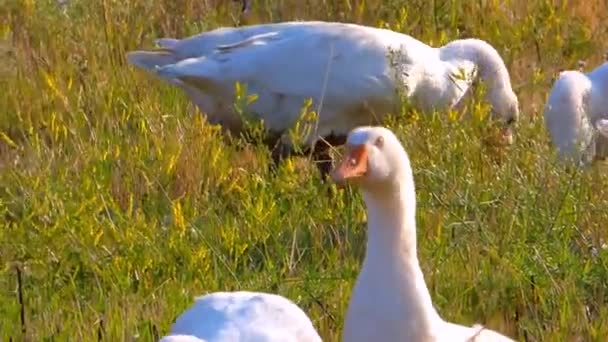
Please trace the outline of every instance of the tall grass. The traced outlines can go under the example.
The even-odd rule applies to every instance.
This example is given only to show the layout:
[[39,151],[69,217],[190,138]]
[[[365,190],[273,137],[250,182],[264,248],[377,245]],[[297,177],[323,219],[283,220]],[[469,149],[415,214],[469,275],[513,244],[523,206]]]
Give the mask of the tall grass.
[[[181,37],[240,21],[237,4],[205,1],[71,0],[60,6],[56,1],[9,0],[0,10],[0,186],[0,340],[65,340],[148,341],[167,332],[175,317],[191,304],[194,296],[210,291],[243,289],[277,292],[297,302],[307,312],[326,341],[338,340],[351,287],[359,268],[365,241],[365,211],[358,192],[348,190],[331,197],[310,164],[293,158],[282,164],[275,178],[267,172],[268,151],[261,146],[226,144],[217,128],[206,124],[182,93],[126,65],[124,55],[128,50],[150,45],[159,36]],[[412,160],[417,186],[420,260],[436,306],[444,318],[465,323],[480,322],[519,339],[531,341],[604,341],[608,333],[608,252],[606,248],[608,213],[608,178],[601,164],[585,171],[568,170],[556,163],[555,152],[548,142],[540,114],[553,76],[559,69],[574,68],[580,58],[595,66],[608,46],[608,4],[602,0],[580,2],[537,0],[474,1],[376,0],[258,0],[248,24],[293,19],[337,20],[386,27],[409,34],[435,46],[456,38],[477,37],[489,41],[504,56],[523,110],[514,145],[507,149],[495,149],[483,143],[491,131],[483,118],[488,111],[483,102],[471,100],[468,119],[449,113],[403,115],[386,123],[399,134]],[[20,268],[22,281],[18,284],[16,270]]]

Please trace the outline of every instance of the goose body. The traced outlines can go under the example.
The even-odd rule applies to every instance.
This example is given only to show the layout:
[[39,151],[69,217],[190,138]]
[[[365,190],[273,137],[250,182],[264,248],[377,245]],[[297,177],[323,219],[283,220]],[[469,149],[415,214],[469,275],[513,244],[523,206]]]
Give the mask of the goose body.
[[601,129],[602,121],[608,119],[608,62],[605,62],[589,73],[585,73],[575,70],[562,71],[554,84],[549,95],[544,114],[545,124],[548,130],[552,143],[556,146],[559,158],[585,164],[595,159],[600,159],[608,157],[608,135]]
[[[348,132],[354,127],[379,122],[388,113],[395,112],[396,90],[401,89],[414,105],[425,111],[446,109],[456,106],[467,92],[474,79],[480,78],[487,84],[488,98],[494,113],[509,123],[517,120],[519,113],[518,99],[512,90],[508,71],[498,52],[486,42],[476,39],[456,40],[437,49],[407,35],[388,30],[346,23],[313,22],[287,22],[231,28],[220,28],[183,39],[163,38],[156,41],[161,49],[128,52],[127,59],[131,64],[148,71],[183,89],[191,100],[205,113],[210,124],[219,124],[227,131],[240,132],[242,128],[241,118],[233,111],[235,81],[245,84],[249,93],[258,95],[257,100],[249,105],[248,110],[264,120],[267,129],[279,135],[294,124],[306,99],[313,99],[313,110],[321,109],[315,129],[305,137],[305,145],[311,147],[321,138],[334,137],[336,146],[342,144]],[[321,157],[329,158],[322,147],[317,147]]]
[[195,301],[194,305],[177,318],[168,336],[160,341],[164,342],[264,342],[320,342],[321,339],[307,316],[296,304],[281,296],[272,294],[255,292],[240,291],[238,292],[216,292],[200,297]]
[[351,182],[361,189],[367,209],[368,227],[366,252],[362,266],[351,295],[343,331],[343,342],[384,341],[388,342],[395,341],[513,341],[507,337],[478,325],[470,327],[444,321],[435,309],[418,260],[416,242],[416,202],[413,176],[407,154],[394,134],[388,129],[381,127],[358,127],[348,135],[345,160],[331,174],[331,178],[340,185]]

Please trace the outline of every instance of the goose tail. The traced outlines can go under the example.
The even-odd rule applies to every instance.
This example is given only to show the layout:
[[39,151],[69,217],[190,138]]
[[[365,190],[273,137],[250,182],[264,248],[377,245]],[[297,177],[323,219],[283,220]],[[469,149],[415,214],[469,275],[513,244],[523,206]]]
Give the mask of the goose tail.
[[166,49],[174,49],[180,41],[179,39],[171,38],[161,38],[154,41],[159,46]]
[[154,70],[156,74],[164,78],[181,78],[196,79],[202,81],[216,81],[222,78],[222,74],[218,64],[214,61],[204,57],[199,57],[197,58],[191,58],[180,61],[176,63],[172,63],[162,66],[155,67]]
[[157,49],[155,50],[142,50],[127,52],[126,57],[128,62],[133,65],[148,71],[154,71],[157,67],[161,67],[178,62],[178,58],[168,49]]

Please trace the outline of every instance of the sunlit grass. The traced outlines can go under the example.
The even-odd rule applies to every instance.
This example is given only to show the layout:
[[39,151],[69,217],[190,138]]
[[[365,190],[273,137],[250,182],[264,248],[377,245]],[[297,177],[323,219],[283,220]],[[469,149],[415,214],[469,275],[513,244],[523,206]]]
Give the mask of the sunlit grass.
[[[182,93],[126,65],[124,52],[146,45],[161,36],[181,37],[238,21],[238,4],[215,5],[205,1],[68,1],[64,8],[53,1],[12,1],[0,9],[0,66],[0,256],[3,267],[0,274],[0,340],[24,340],[19,312],[24,308],[26,335],[33,341],[54,340],[150,340],[165,333],[177,315],[190,305],[194,296],[210,291],[244,289],[277,292],[297,302],[307,312],[326,341],[338,340],[349,294],[361,262],[365,238],[365,211],[358,192],[348,189],[331,198],[312,165],[297,159],[287,160],[273,177],[268,170],[269,153],[264,147],[226,141],[216,127],[208,126]],[[417,185],[420,258],[435,304],[445,318],[464,323],[483,323],[521,340],[566,341],[574,340],[603,341],[608,333],[608,254],[607,250],[608,186],[605,166],[599,165],[584,171],[570,171],[557,164],[540,116],[554,72],[587,59],[589,69],[598,63],[608,44],[607,3],[597,0],[572,4],[540,0],[483,1],[257,0],[250,23],[297,19],[339,20],[386,27],[407,33],[435,46],[456,38],[477,37],[491,42],[506,59],[523,110],[513,147],[497,148],[484,143],[493,133],[483,102],[471,101],[464,117],[454,113],[423,114],[404,110],[386,123],[399,134],[412,160]],[[22,269],[24,305],[19,305],[16,266]]]

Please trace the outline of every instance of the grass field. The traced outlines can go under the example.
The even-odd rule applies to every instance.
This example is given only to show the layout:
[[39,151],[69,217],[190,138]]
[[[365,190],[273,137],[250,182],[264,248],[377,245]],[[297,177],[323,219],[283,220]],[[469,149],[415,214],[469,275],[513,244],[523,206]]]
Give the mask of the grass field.
[[[152,39],[163,36],[181,37],[235,22],[239,4],[211,4],[203,0],[157,1],[132,0],[68,1],[62,7],[54,1],[9,0],[0,7],[0,327],[1,341],[132,341],[149,341],[167,332],[175,317],[191,304],[194,296],[210,291],[244,289],[276,292],[295,301],[307,312],[326,341],[338,341],[351,287],[359,269],[365,242],[365,211],[359,194],[350,188],[330,198],[314,167],[299,158],[283,163],[275,178],[267,170],[269,151],[256,145],[227,144],[216,128],[206,124],[182,93],[125,64],[125,51],[152,45]],[[254,0],[254,12],[248,23],[301,19],[346,21],[388,27],[437,46],[455,38],[476,37],[489,41],[504,56],[523,110],[513,146],[505,149],[492,148],[483,142],[492,131],[484,120],[487,104],[472,99],[466,119],[451,113],[424,114],[408,112],[386,123],[399,134],[412,159],[417,187],[419,255],[436,307],[444,318],[467,324],[479,322],[524,341],[605,341],[608,331],[608,178],[602,164],[583,171],[567,170],[558,164],[543,124],[542,109],[554,75],[560,69],[575,68],[579,59],[587,60],[587,70],[598,64],[608,46],[608,4],[605,0],[571,1],[527,0],[432,1],[422,0]],[[17,267],[21,270],[22,286],[18,286]]]

